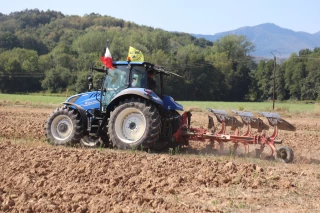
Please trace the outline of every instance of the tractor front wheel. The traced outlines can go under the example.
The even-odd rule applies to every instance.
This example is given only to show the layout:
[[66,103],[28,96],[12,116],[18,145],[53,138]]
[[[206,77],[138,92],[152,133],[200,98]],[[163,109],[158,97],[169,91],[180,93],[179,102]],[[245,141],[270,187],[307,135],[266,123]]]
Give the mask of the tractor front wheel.
[[76,110],[65,107],[60,107],[53,112],[48,119],[45,126],[45,134],[49,142],[54,145],[71,145],[79,142],[82,136],[83,132],[81,122],[81,116]]
[[156,107],[151,103],[143,100],[137,99],[130,99],[132,100],[127,100],[119,104],[111,114],[108,124],[108,133],[110,140],[114,146],[120,149],[129,149],[142,147],[143,148],[149,148],[153,146],[159,139],[160,131],[160,116],[158,111]]

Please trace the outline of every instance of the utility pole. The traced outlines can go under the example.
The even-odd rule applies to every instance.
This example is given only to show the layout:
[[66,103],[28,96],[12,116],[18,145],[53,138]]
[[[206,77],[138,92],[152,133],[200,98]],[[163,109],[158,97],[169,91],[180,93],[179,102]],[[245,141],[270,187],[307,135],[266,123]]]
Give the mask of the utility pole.
[[273,109],[274,111],[275,99],[275,80],[276,66],[276,56],[274,56],[274,70],[273,85]]
[[272,108],[274,111],[275,101],[275,86],[276,70],[276,54],[281,54],[276,50],[272,51],[271,53],[274,57],[274,65],[273,80],[273,108]]

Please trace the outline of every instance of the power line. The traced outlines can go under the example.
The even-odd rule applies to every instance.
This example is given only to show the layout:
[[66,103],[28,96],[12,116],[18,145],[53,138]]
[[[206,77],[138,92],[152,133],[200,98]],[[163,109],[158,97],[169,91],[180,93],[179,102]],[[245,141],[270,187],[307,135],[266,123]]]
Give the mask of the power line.
[[315,60],[320,60],[320,57],[315,57],[301,56],[293,56],[292,58],[306,59]]
[[7,73],[1,73],[0,71],[0,77],[6,77],[10,78],[8,77],[15,78],[26,78],[30,77],[28,78],[36,77],[40,78],[45,77],[45,74],[41,73],[14,73],[16,72],[9,73],[5,72]]
[[4,75],[0,75],[0,77],[5,77],[20,78],[42,78],[45,76],[22,76],[24,75],[18,76],[12,76]]

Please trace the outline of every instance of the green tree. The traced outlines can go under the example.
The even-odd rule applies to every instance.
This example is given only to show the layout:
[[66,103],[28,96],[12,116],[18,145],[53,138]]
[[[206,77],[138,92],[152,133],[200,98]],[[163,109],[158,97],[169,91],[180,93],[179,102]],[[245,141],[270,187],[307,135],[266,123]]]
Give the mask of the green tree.
[[57,92],[65,91],[69,84],[68,83],[72,76],[70,71],[67,69],[66,68],[57,66],[57,67],[46,71],[45,74],[45,78],[42,82],[42,87],[46,90],[50,92],[56,93]]
[[303,84],[301,88],[301,98],[304,100],[320,100],[320,48],[315,48],[313,52],[309,50],[307,54],[308,58],[306,62],[306,68],[307,74],[305,79],[303,79]]
[[244,36],[232,35],[227,35],[214,42],[213,48],[215,53],[226,53],[227,59],[233,61],[231,62],[236,62],[239,64],[246,64],[251,62],[251,60],[250,53],[254,51],[255,49],[255,45]]
[[98,32],[90,31],[92,32],[88,32],[88,33],[78,37],[73,43],[72,46],[75,51],[80,55],[82,54],[95,53],[96,55],[96,57],[100,57],[105,50],[106,44],[106,42],[108,38],[105,32]]
[[257,82],[257,87],[256,96],[258,100],[266,100],[272,98],[273,80],[273,75],[274,61],[272,60],[268,60],[267,62],[263,61],[260,61],[258,65],[257,69],[254,76],[255,82]]
[[0,51],[1,49],[5,50],[9,50],[12,49],[16,47],[20,47],[20,44],[18,39],[13,33],[9,32],[0,32]]
[[280,100],[284,100],[289,99],[289,93],[285,86],[285,63],[284,63],[279,66],[277,64],[276,73],[276,89],[275,93],[276,95],[276,99],[282,101]]
[[213,44],[212,48],[212,52],[206,58],[214,63],[214,66],[218,68],[224,75],[224,82],[225,90],[224,100],[244,100],[249,91],[249,88],[251,84],[250,71],[249,66],[251,63],[250,51],[254,51],[254,45],[244,36],[231,35],[227,35],[218,40]]
[[15,92],[25,92],[36,91],[40,89],[40,85],[39,81],[43,75],[39,71],[38,60],[38,56],[36,51],[23,49],[19,48],[16,48],[11,50],[3,52],[0,56],[0,73],[3,78],[1,78],[2,82],[1,83],[1,91],[10,93]]
[[288,89],[290,96],[290,98],[300,100],[301,98],[301,89],[303,84],[304,83],[300,80],[305,78],[307,74],[305,59],[298,58],[294,52],[286,62],[284,80],[285,78],[285,83],[286,89]]
[[48,48],[43,44],[41,40],[34,36],[29,34],[24,33],[18,36],[19,42],[22,48],[28,49],[31,50],[36,50],[39,55],[47,54],[48,52]]

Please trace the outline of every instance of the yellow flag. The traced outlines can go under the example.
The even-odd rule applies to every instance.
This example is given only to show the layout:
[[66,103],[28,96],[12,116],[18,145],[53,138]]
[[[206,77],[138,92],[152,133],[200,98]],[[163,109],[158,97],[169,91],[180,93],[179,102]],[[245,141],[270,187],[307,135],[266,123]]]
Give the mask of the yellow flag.
[[128,57],[130,57],[131,61],[134,62],[144,62],[144,56],[141,51],[134,48],[130,46],[129,50]]

